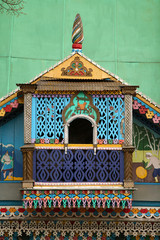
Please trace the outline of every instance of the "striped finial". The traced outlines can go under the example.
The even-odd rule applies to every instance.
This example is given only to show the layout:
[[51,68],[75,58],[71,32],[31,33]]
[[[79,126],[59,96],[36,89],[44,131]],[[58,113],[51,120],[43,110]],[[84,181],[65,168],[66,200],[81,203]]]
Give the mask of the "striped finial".
[[81,18],[79,14],[77,14],[74,21],[72,32],[72,52],[81,52],[83,39],[84,39],[83,34],[83,27]]

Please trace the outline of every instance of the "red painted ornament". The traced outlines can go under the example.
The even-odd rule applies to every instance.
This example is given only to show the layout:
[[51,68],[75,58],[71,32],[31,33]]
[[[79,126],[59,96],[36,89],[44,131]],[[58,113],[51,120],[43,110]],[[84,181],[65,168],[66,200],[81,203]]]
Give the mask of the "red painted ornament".
[[72,48],[75,49],[82,49],[82,44],[78,43],[74,43],[73,45],[72,43]]

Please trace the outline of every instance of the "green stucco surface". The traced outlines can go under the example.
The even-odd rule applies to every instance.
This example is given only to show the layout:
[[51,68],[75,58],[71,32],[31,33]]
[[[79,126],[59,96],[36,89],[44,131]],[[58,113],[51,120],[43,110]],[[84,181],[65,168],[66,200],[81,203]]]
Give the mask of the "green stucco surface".
[[130,84],[140,85],[140,91],[155,101],[160,104],[160,29],[160,0],[154,0],[85,0],[26,0],[24,11],[27,14],[17,17],[4,14],[0,14],[0,98],[16,88],[16,83],[22,83],[27,82],[71,53],[71,35],[73,22],[76,14],[80,13],[83,23],[85,39],[83,45],[83,53],[103,67],[116,74]]

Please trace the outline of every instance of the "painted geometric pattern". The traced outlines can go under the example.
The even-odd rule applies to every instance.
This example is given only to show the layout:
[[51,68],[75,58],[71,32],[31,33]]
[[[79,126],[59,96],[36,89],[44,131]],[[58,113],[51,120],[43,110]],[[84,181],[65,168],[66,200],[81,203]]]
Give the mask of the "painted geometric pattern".
[[120,207],[125,208],[127,205],[130,210],[132,207],[132,191],[127,191],[123,190],[119,191],[107,190],[92,190],[94,191],[88,190],[67,190],[65,191],[61,190],[47,191],[41,190],[37,191],[35,190],[33,191],[23,191],[22,190],[24,207],[27,208],[33,208],[31,207],[38,208],[47,207],[51,208],[53,206],[54,208],[63,206],[65,208],[78,207],[78,208],[82,207],[84,208],[88,207],[99,208],[109,208],[112,206],[114,209],[115,207],[120,208]]
[[[123,101],[124,96],[122,95],[110,95],[102,96],[104,95],[96,96],[98,95],[93,95],[93,104],[99,109],[100,115],[100,121],[99,123],[97,135],[98,135],[98,139],[104,139],[104,141],[108,139],[109,143],[116,143],[120,142],[117,140],[123,140],[124,138],[124,117],[125,113],[124,100]],[[114,139],[114,142],[109,141]]]
[[49,143],[49,139],[57,139],[62,141],[64,137],[64,131],[62,117],[62,111],[66,105],[70,102],[70,100],[69,96],[63,95],[57,95],[55,96],[50,96],[44,97],[46,96],[40,96],[36,98],[36,108],[37,112],[36,117],[36,134],[35,138],[38,139],[45,139],[45,143]]
[[133,97],[133,108],[134,110],[138,110],[141,115],[145,115],[147,119],[151,119],[152,120],[154,124],[156,124],[160,125],[160,113],[159,113],[155,110],[136,97]]
[[106,181],[113,182],[122,182],[124,173],[123,172],[123,151],[113,151],[101,150],[97,151],[95,156],[93,150],[81,150],[83,149],[72,151],[74,150],[68,150],[66,155],[64,151],[58,150],[41,150],[34,150],[34,180],[38,182],[108,182]]
[[105,209],[102,207],[97,209],[92,207],[87,209],[83,209],[81,212],[81,208],[72,208],[74,207],[68,208],[58,208],[60,207],[50,208],[47,204],[47,206],[44,210],[44,207],[35,209],[36,208],[25,209],[24,207],[20,206],[10,206],[6,207],[6,206],[0,208],[0,215],[2,219],[10,218],[10,219],[14,218],[15,219],[16,217],[22,219],[25,217],[38,217],[42,218],[47,216],[50,217],[83,217],[87,218],[94,217],[105,217],[114,219],[115,218],[122,218],[120,219],[127,218],[134,219],[138,218],[149,219],[155,219],[155,221],[160,218],[160,208],[158,207],[147,207],[149,208],[143,207],[133,207],[130,209],[126,207],[124,209],[120,208],[105,208]]

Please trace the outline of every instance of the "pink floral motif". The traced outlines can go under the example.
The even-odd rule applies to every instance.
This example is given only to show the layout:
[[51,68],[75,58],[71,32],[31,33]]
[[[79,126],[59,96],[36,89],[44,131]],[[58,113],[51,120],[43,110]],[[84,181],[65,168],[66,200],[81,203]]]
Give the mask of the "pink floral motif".
[[13,108],[17,108],[19,104],[18,101],[18,100],[13,101],[15,102],[10,103],[10,104]]
[[49,139],[45,139],[45,143],[49,143],[51,141]]
[[156,116],[158,115],[156,113],[153,118],[153,122],[155,123],[159,123],[160,121],[160,117]]
[[113,142],[114,144],[118,144],[118,139],[114,139]]
[[137,100],[134,100],[133,107],[134,110],[138,110],[141,105],[140,102],[139,104]]

